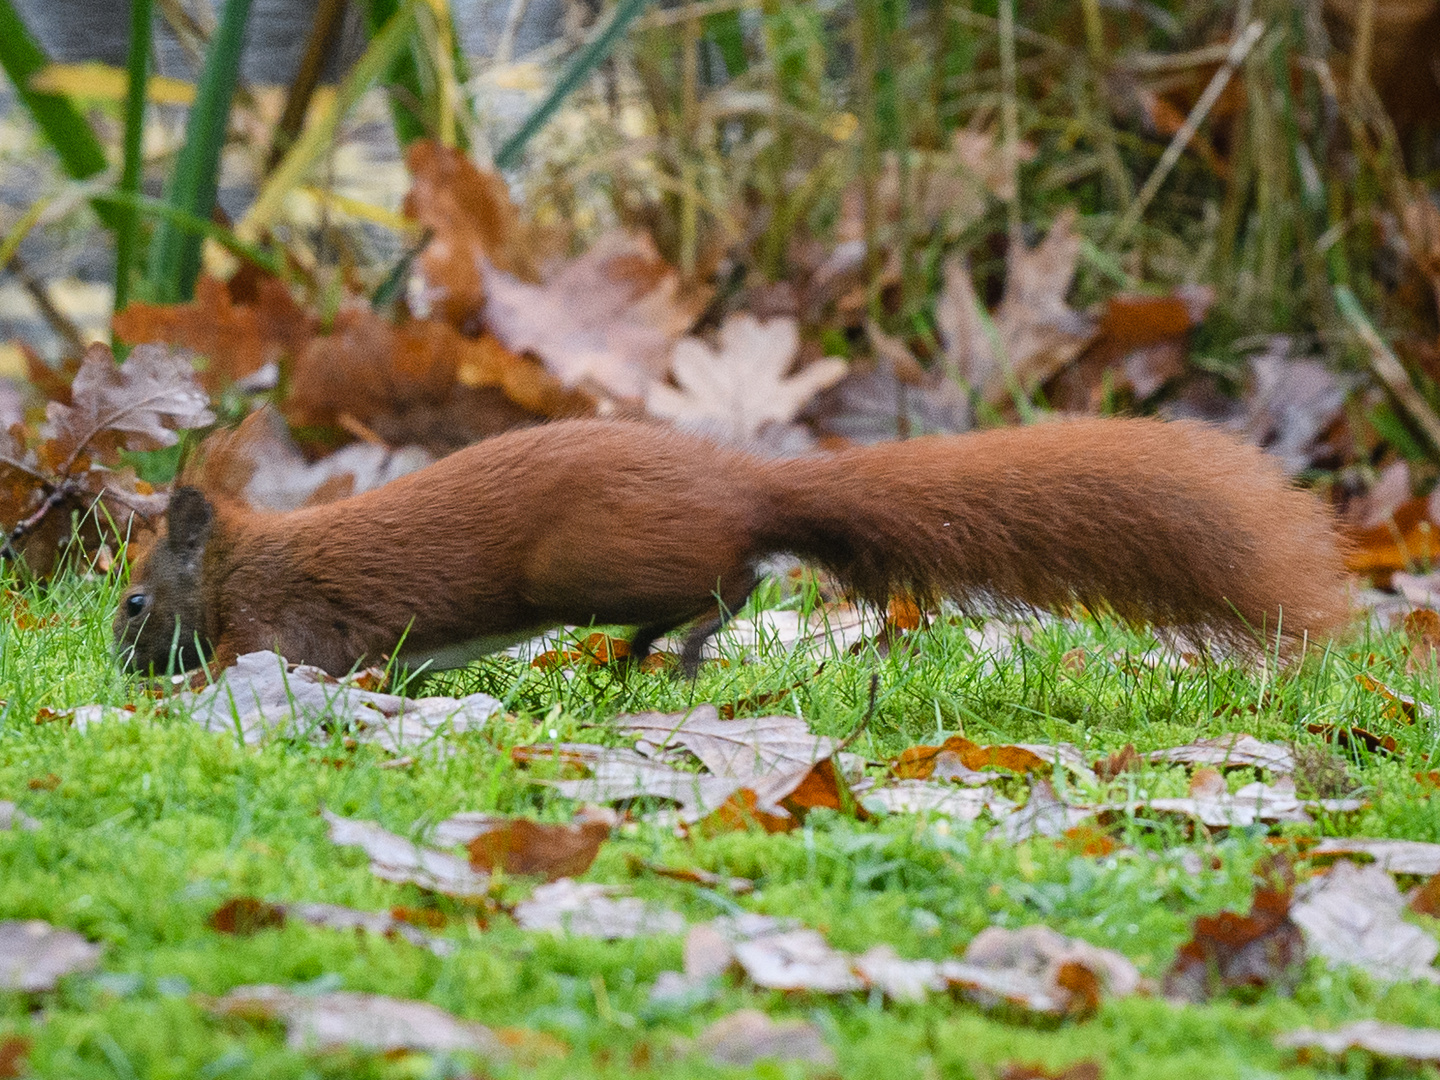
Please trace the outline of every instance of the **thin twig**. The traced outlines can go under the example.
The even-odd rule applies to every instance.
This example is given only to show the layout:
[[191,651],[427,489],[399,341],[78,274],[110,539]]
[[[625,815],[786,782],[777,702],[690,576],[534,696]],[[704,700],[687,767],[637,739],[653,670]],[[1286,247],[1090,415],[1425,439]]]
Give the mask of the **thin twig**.
[[14,545],[39,526],[52,510],[63,502],[74,492],[73,484],[68,478],[49,492],[36,511],[21,521],[9,532],[0,548],[0,559],[16,559],[18,555]]
[[1234,73],[1260,38],[1265,28],[1263,21],[1257,19],[1249,24],[1241,35],[1233,42],[1225,62],[1215,73],[1199,99],[1173,137],[1135,201],[1117,224],[1109,239],[1111,246],[1124,241],[1138,224],[1153,199],[1228,84]]
[[1440,451],[1440,417],[1418,391],[1402,364],[1371,323],[1353,292],[1344,284],[1333,287],[1338,308],[1369,353],[1370,366],[1411,419],[1424,433],[1434,450]]
[[494,55],[492,63],[496,66],[508,64],[511,60],[518,31],[529,4],[529,0],[511,0]]
[[17,252],[11,255],[8,269],[14,274],[30,297],[44,319],[51,328],[64,342],[73,355],[82,355],[86,348],[86,341],[76,324],[56,306],[49,295],[47,287],[32,275]]

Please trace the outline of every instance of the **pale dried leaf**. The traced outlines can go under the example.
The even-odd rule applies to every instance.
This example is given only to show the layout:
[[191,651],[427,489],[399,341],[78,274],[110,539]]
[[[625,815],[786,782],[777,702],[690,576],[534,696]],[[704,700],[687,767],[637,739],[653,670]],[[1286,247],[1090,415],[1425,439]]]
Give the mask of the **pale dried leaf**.
[[504,1047],[488,1027],[462,1019],[431,1004],[376,995],[341,991],[318,994],[301,994],[277,985],[238,986],[212,1003],[212,1008],[221,1015],[267,1017],[281,1020],[287,1028],[287,1045],[296,1050],[318,1051],[355,1047],[376,1051],[469,1052],[497,1059],[505,1057]]
[[696,1048],[717,1064],[747,1066],[766,1059],[781,1061],[800,1061],[823,1065],[834,1065],[835,1055],[825,1043],[821,1031],[811,1022],[799,1020],[774,1021],[758,1010],[743,1009],[713,1023],[696,1038]]
[[1097,813],[1092,807],[1068,805],[1060,799],[1049,780],[1039,780],[1032,786],[1030,796],[1025,805],[1002,819],[998,825],[987,834],[987,839],[1002,839],[1015,844],[1034,837],[1059,837]]
[[529,899],[517,905],[514,910],[515,921],[526,930],[561,932],[575,936],[614,940],[646,936],[682,934],[688,928],[685,919],[674,911],[646,903],[634,897],[617,897],[615,887],[563,878],[536,888]]
[[61,977],[74,973],[92,971],[97,967],[103,950],[100,945],[91,943],[74,931],[57,927],[40,920],[14,920],[0,922],[0,991],[43,992],[55,989]]
[[550,781],[551,786],[567,797],[585,802],[608,804],[643,798],[661,799],[678,804],[687,820],[695,820],[715,810],[744,785],[745,779],[682,771],[624,748],[597,748],[602,752],[586,763],[591,775],[582,779]]
[[734,945],[735,958],[752,982],[766,989],[801,990],[833,994],[861,990],[865,984],[853,973],[849,955],[832,948],[817,931],[805,928],[766,935]]
[[1260,767],[1279,774],[1291,774],[1296,766],[1293,748],[1283,744],[1264,742],[1248,734],[1239,733],[1198,740],[1183,746],[1153,751],[1145,755],[1148,761],[1220,767]]
[[963,261],[954,258],[945,264],[945,282],[937,307],[937,319],[950,369],[975,389],[981,401],[996,407],[1009,400],[1013,385],[1028,395],[1076,357],[1094,339],[1097,329],[1093,321],[1072,310],[1064,301],[1074,276],[1080,250],[1075,211],[1067,209],[1056,218],[1046,238],[1033,248],[1016,248],[1009,253],[1005,288],[991,327]]
[[1329,1031],[1303,1029],[1282,1033],[1274,1038],[1277,1046],[1303,1050],[1319,1050],[1332,1055],[1342,1055],[1353,1049],[1362,1050],[1378,1056],[1402,1059],[1412,1062],[1427,1062],[1440,1063],[1440,1029],[1406,1027],[1374,1020],[1363,1020]]
[[609,397],[642,400],[652,384],[666,376],[673,347],[703,308],[705,296],[682,295],[678,273],[662,260],[648,236],[611,233],[600,238],[588,252],[568,264],[541,286],[525,283],[486,262],[483,267],[486,325],[509,350],[534,354],[567,387],[587,386]]
[[1311,857],[1356,855],[1371,857],[1376,866],[1391,873],[1431,877],[1440,873],[1440,844],[1430,842],[1376,838],[1346,837],[1328,837],[1306,852]]
[[714,705],[704,704],[685,714],[646,713],[619,717],[617,723],[621,731],[640,736],[636,749],[652,758],[673,748],[683,748],[695,756],[713,775],[724,777],[749,778],[810,766],[833,755],[840,747],[839,739],[813,734],[804,720],[789,715],[722,720]]
[[1419,927],[1401,918],[1407,903],[1390,876],[1376,865],[1359,866],[1341,861],[1326,874],[1299,888],[1289,918],[1303,931],[1308,949],[1334,965],[1352,965],[1385,982],[1417,979],[1440,984],[1440,972],[1431,965],[1440,950],[1440,942]]
[[992,926],[982,931],[970,942],[961,963],[945,962],[940,971],[950,985],[967,989],[982,1005],[1009,1002],[1040,1013],[1066,1013],[1081,1010],[1087,1004],[1061,982],[1068,967],[1077,966],[1093,975],[1103,996],[1117,998],[1134,994],[1140,987],[1140,973],[1129,960],[1117,952],[1095,946],[1080,939],[1068,938],[1045,926],[1033,925],[1014,930]]
[[1015,804],[988,787],[960,788],[952,784],[919,780],[900,780],[867,793],[863,801],[868,808],[895,813],[934,813],[960,821],[974,821],[988,808],[996,817],[1005,817],[1015,812]]
[[297,902],[278,905],[286,916],[321,928],[366,933],[384,937],[397,937],[442,957],[452,955],[456,947],[454,943],[427,933],[385,911],[365,911],[328,903],[308,902]]
[[941,965],[936,961],[902,959],[890,945],[878,945],[854,958],[853,968],[868,988],[880,990],[885,996],[893,1000],[910,1001],[923,1001],[930,992],[945,990],[948,984],[941,974]]
[[117,366],[104,346],[91,347],[71,386],[71,405],[52,402],[47,406],[46,434],[68,453],[79,452],[107,433],[116,433],[125,447],[135,452],[173,445],[178,439],[178,429],[203,427],[215,421],[206,393],[201,389],[188,357],[160,345],[137,346],[124,363]]
[[12,830],[35,831],[41,827],[39,821],[19,809],[14,802],[7,800],[0,800],[0,831]]
[[800,346],[798,323],[793,318],[776,318],[763,322],[745,312],[728,317],[718,331],[718,349],[699,338],[685,337],[675,344],[670,367],[678,390],[662,383],[652,385],[647,395],[647,409],[652,415],[673,421],[679,427],[745,446],[753,442],[769,425],[788,425],[816,394],[839,381],[845,374],[847,363],[837,358],[820,359],[787,378]]
[[458,897],[483,896],[489,891],[491,881],[489,874],[475,872],[466,861],[446,853],[423,847],[370,821],[345,818],[323,809],[322,815],[329,825],[329,837],[338,846],[359,846],[371,861],[371,872],[381,879],[401,883],[410,883],[431,891]]

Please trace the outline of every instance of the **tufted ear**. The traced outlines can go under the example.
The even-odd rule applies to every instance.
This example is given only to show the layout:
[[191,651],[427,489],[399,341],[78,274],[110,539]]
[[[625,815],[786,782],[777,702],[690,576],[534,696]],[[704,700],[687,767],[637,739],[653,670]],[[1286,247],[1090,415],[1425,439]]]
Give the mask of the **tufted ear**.
[[209,502],[198,489],[191,487],[181,487],[172,492],[167,511],[167,546],[178,555],[188,559],[196,559],[203,550],[211,531],[214,510]]

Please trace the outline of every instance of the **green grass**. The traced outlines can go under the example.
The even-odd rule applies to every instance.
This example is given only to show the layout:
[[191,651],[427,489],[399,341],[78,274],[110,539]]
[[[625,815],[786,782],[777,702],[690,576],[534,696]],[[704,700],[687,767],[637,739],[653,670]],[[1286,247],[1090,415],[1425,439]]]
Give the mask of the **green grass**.
[[[505,697],[513,712],[407,768],[382,770],[376,750],[277,742],[250,749],[165,713],[111,665],[108,624],[117,582],[68,578],[46,593],[6,601],[0,631],[0,793],[44,824],[38,832],[0,832],[0,918],[43,918],[105,944],[101,976],[68,978],[54,995],[0,995],[0,1034],[32,1037],[31,1069],[42,1077],[435,1077],[464,1075],[460,1062],[289,1051],[279,1026],[211,1016],[203,999],[244,983],[306,984],[423,999],[489,1025],[546,1032],[571,1047],[569,1056],[489,1068],[492,1076],[681,1077],[738,1075],[690,1055],[684,1042],[716,1019],[744,1006],[816,1021],[837,1053],[840,1077],[985,1077],[1015,1058],[1058,1066],[1093,1056],[1111,1078],[1365,1075],[1362,1060],[1302,1065],[1270,1043],[1275,1032],[1371,1017],[1429,1026],[1440,1008],[1440,987],[1382,985],[1311,962],[1293,998],[1270,992],[1184,1009],[1145,996],[1108,1004],[1088,1022],[1040,1023],[990,1016],[963,1002],[937,996],[922,1006],[768,993],[729,979],[708,998],[662,1009],[647,1002],[657,973],[681,965],[679,938],[604,943],[521,932],[500,910],[477,922],[470,908],[373,878],[361,853],[329,844],[319,807],[412,833],[458,810],[495,810],[563,820],[573,809],[509,762],[509,746],[553,739],[609,740],[617,712],[735,699],[800,684],[788,701],[821,733],[849,734],[865,716],[872,674],[879,674],[876,711],[853,748],[875,760],[962,728],[974,740],[1074,741],[1094,757],[1133,742],[1142,750],[1233,730],[1320,746],[1305,724],[1340,720],[1397,738],[1404,758],[1349,756],[1347,768],[1373,801],[1370,810],[1288,833],[1342,832],[1440,841],[1440,800],[1414,778],[1435,751],[1436,724],[1397,725],[1353,678],[1362,667],[1394,689],[1436,701],[1434,678],[1405,676],[1403,642],[1389,638],[1358,641],[1279,674],[1222,663],[1205,670],[1126,670],[1148,641],[1107,624],[1046,624],[1013,661],[978,654],[959,626],[929,632],[909,660],[835,656],[821,671],[778,653],[754,665],[708,665],[695,686],[660,674],[619,680],[601,669],[566,677],[500,658],[431,682],[428,691],[487,690]],[[1151,978],[1161,978],[1197,914],[1247,907],[1254,867],[1268,849],[1258,832],[1187,841],[1174,829],[1136,823],[1122,837],[1134,850],[1097,860],[1040,840],[1013,847],[984,840],[988,828],[898,815],[864,824],[820,811],[787,836],[740,833],[684,840],[652,824],[628,825],[607,843],[589,876],[667,904],[696,922],[739,907],[799,918],[848,951],[888,941],[907,957],[952,956],[985,926],[1039,923],[1124,952]],[[444,960],[405,943],[293,924],[247,937],[222,936],[206,925],[211,912],[235,895],[334,902],[366,909],[432,905],[451,917],[443,933],[459,947]],[[627,855],[756,878],[756,893],[739,898],[630,872]],[[95,701],[139,706],[132,720],[104,722],[83,733],[36,713]],[[1157,794],[1182,794],[1187,774],[1167,767],[1130,780]],[[1180,849],[1207,846],[1220,868],[1196,876],[1181,867]],[[1079,645],[1093,656],[1081,677],[1069,675],[1060,658]],[[809,1076],[806,1066],[761,1065],[750,1076]]]

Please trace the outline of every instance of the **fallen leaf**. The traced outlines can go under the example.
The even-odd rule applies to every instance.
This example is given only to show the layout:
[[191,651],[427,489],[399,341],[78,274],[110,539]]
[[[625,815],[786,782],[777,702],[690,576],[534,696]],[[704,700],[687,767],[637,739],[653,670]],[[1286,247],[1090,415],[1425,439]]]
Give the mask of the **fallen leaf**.
[[1095,325],[1065,304],[1081,248],[1074,209],[1066,209],[1055,219],[1046,238],[1033,248],[1018,247],[1009,252],[1006,281],[1001,302],[992,319],[984,310],[963,260],[952,258],[944,265],[944,283],[936,308],[936,320],[950,368],[974,389],[982,403],[996,408],[1008,402],[1013,390],[1027,396],[1072,360],[1096,337]]
[[186,692],[173,697],[171,707],[211,731],[240,736],[247,743],[257,743],[268,736],[328,743],[337,729],[393,753],[434,744],[442,734],[480,729],[501,707],[499,700],[481,693],[460,699],[436,697],[412,699],[360,689],[355,679],[336,680],[316,667],[287,664],[277,653],[265,651],[243,655],[214,684],[197,693]]
[[424,889],[462,898],[483,896],[490,890],[490,875],[474,871],[464,860],[451,855],[420,846],[383,828],[374,822],[344,818],[322,809],[322,815],[329,825],[330,840],[339,846],[359,846],[371,861],[371,872],[382,880],[414,884]]
[[1098,779],[1104,782],[1111,781],[1126,773],[1141,772],[1145,761],[1137,751],[1133,743],[1127,743],[1121,750],[1096,760],[1093,766],[1093,770]]
[[594,820],[584,820],[569,824],[540,823],[521,818],[513,818],[498,823],[469,842],[470,864],[475,870],[491,872],[499,868],[509,874],[542,876],[549,881],[583,874],[594,861],[602,844],[610,834],[610,822]]
[[661,258],[648,236],[609,233],[539,286],[529,284],[487,263],[482,264],[486,326],[510,351],[535,354],[566,387],[590,387],[605,397],[642,400],[652,385],[666,376],[673,348],[701,311],[708,297],[682,290],[678,273]]
[[279,1019],[287,1027],[287,1044],[291,1049],[314,1052],[354,1046],[379,1052],[414,1051],[434,1053],[472,1052],[493,1059],[504,1058],[504,1048],[486,1026],[459,1018],[429,1003],[368,994],[339,991],[319,994],[298,993],[275,985],[239,986],[211,1003],[212,1010],[222,1015],[249,1018]]
[[0,800],[0,831],[14,830],[37,831],[40,827],[40,822],[19,809],[14,802],[6,800]]
[[1308,949],[1332,965],[1351,965],[1362,969],[1380,981],[1421,980],[1440,984],[1440,972],[1431,966],[1440,949],[1440,942],[1416,925],[1403,920],[1405,901],[1389,874],[1375,865],[1358,866],[1342,861],[1325,874],[1299,889],[1289,915],[1304,933]]
[[1242,433],[1247,441],[1263,447],[1280,460],[1288,473],[1295,475],[1326,455],[1320,440],[1341,415],[1354,379],[1339,376],[1325,360],[1291,357],[1292,340],[1286,335],[1271,335],[1269,349],[1250,359],[1255,385],[1246,399],[1247,415]]
[[496,171],[479,169],[463,152],[428,139],[417,139],[406,148],[406,164],[413,178],[403,203],[403,212],[431,235],[415,262],[408,299],[413,313],[422,318],[436,317],[463,331],[474,328],[484,304],[481,264],[485,260],[503,271],[527,277],[534,271],[525,255],[525,231],[505,180]]
[[1295,767],[1295,756],[1291,747],[1281,744],[1264,742],[1248,734],[1236,733],[1197,741],[1178,747],[1153,751],[1144,756],[1148,761],[1225,768],[1248,767],[1263,768],[1275,773],[1285,775],[1292,773]]
[[1307,858],[1317,858],[1331,856],[1361,856],[1371,858],[1376,866],[1391,873],[1430,877],[1440,873],[1440,844],[1418,841],[1352,837],[1326,837],[1306,852]]
[[683,934],[687,927],[685,919],[676,912],[655,906],[633,897],[617,897],[615,887],[590,883],[577,883],[566,877],[536,888],[528,899],[516,905],[513,913],[517,923],[525,930],[561,932],[574,936],[614,940],[646,936]]
[[835,1055],[826,1044],[820,1030],[811,1022],[796,1019],[775,1021],[756,1009],[743,1009],[715,1021],[696,1037],[695,1047],[713,1062],[722,1065],[748,1066],[763,1060],[800,1061],[823,1065],[834,1065]]
[[1012,844],[1036,837],[1062,837],[1072,829],[1096,814],[1096,808],[1083,806],[1071,806],[1060,799],[1049,780],[1039,780],[1032,786],[1029,798],[1024,806],[1001,818],[999,824],[987,834],[987,839],[1002,839]]
[[285,283],[264,275],[255,282],[254,294],[247,303],[236,299],[227,285],[205,273],[196,282],[194,300],[181,304],[160,305],[134,301],[113,317],[112,330],[118,339],[130,345],[153,343],[188,348],[202,358],[200,381],[213,394],[270,366],[294,360],[318,329],[316,321],[296,303]]
[[1307,723],[1307,731],[1321,736],[1328,742],[1347,747],[1358,745],[1363,746],[1370,753],[1382,752],[1397,756],[1403,753],[1393,736],[1382,736],[1362,727],[1326,724],[1327,723]]
[[1015,804],[988,787],[970,788],[956,788],[948,784],[913,780],[901,780],[866,792],[862,800],[870,808],[892,813],[934,813],[959,821],[974,821],[987,809],[996,817],[1004,817],[1014,812]]
[[1292,984],[1305,957],[1305,942],[1300,930],[1290,918],[1291,891],[1288,885],[1265,884],[1256,889],[1249,914],[1243,916],[1230,911],[1195,919],[1191,939],[1182,946],[1164,981],[1164,992],[1169,998],[1198,1003],[1234,987],[1266,987],[1277,984],[1286,987]]
[[658,876],[725,891],[737,895],[749,894],[755,890],[755,882],[749,878],[721,875],[696,867],[666,865],[645,860],[631,854],[626,856],[631,873],[650,873]]
[[982,931],[970,943],[961,962],[948,961],[941,964],[941,973],[950,987],[962,989],[982,1006],[991,1007],[1004,1003],[1030,1011],[1055,1015],[1083,1015],[1093,1012],[1105,997],[1119,998],[1134,994],[1140,987],[1140,972],[1122,954],[1064,936],[1045,926],[1033,925],[1014,930],[992,926]]
[[231,898],[214,911],[207,922],[210,927],[220,933],[239,936],[249,936],[264,930],[284,927],[287,913],[282,905],[266,902],[253,897],[240,896]]
[[1363,672],[1356,675],[1356,681],[1367,691],[1383,699],[1387,704],[1382,708],[1381,715],[1387,719],[1404,724],[1413,724],[1418,717],[1429,719],[1436,715],[1433,707],[1412,697],[1400,694]]
[[734,944],[734,956],[749,979],[758,987],[790,991],[800,990],[831,994],[861,990],[865,984],[851,969],[851,957],[831,947],[817,931],[806,928],[773,933]]
[[1440,875],[1431,877],[1412,892],[1407,906],[1410,911],[1435,918],[1440,918]]
[[43,992],[55,989],[61,977],[74,973],[92,971],[98,966],[103,949],[74,931],[57,927],[40,920],[16,921],[0,921],[0,991]]
[[[577,801],[602,804],[626,803],[641,798],[666,800],[680,807],[687,820],[698,820],[722,805],[745,784],[744,779],[684,771],[646,757],[627,748],[597,748],[601,752],[584,760],[583,764],[590,775],[582,779],[547,781],[561,794]],[[534,748],[543,753],[547,748]]]
[[32,1040],[25,1036],[12,1035],[0,1038],[0,1080],[13,1080],[29,1074],[27,1059],[33,1046]]
[[881,944],[852,959],[852,968],[870,990],[878,990],[891,1000],[916,1002],[925,1000],[929,993],[945,990],[948,984],[942,974],[939,962],[927,960],[907,960],[899,956],[891,946]]
[[1402,621],[1409,648],[1405,669],[1407,674],[1422,674],[1435,672],[1440,661],[1436,651],[1440,649],[1440,614],[1427,607],[1409,612]]
[[767,427],[788,425],[816,394],[839,381],[846,373],[845,361],[828,357],[808,364],[794,375],[788,375],[801,346],[797,321],[782,317],[762,322],[745,312],[728,317],[718,330],[718,349],[699,338],[687,337],[675,343],[670,370],[679,390],[656,381],[646,395],[647,411],[684,429],[706,434],[724,442],[749,446]]
[[418,947],[424,948],[441,957],[452,955],[456,947],[450,942],[424,932],[413,925],[409,918],[400,918],[395,912],[406,913],[408,909],[398,908],[391,912],[362,911],[329,903],[297,902],[277,905],[285,916],[322,928],[372,934],[389,938],[400,938]]
[[785,833],[799,827],[800,821],[788,809],[758,795],[752,788],[747,786],[738,789],[712,811],[693,823],[693,828],[699,835],[706,836],[729,832],[761,831],[772,834]]
[[[1082,776],[1090,775],[1092,770],[1079,750],[1070,744],[1000,744],[984,747],[961,736],[951,736],[940,747],[920,746],[910,748],[903,752],[892,767],[897,776],[919,779],[931,778],[939,770],[938,778],[957,779],[967,783],[976,782],[971,774],[987,768],[997,768],[1020,773],[1034,772],[1048,775],[1058,764]],[[984,782],[989,777],[980,777],[978,782]]]
[[1375,1020],[1364,1020],[1329,1031],[1303,1029],[1281,1033],[1275,1037],[1276,1046],[1304,1050],[1318,1050],[1331,1055],[1342,1055],[1351,1050],[1362,1050],[1377,1056],[1402,1059],[1413,1063],[1429,1062],[1440,1063],[1440,1029],[1404,1027]]
[[704,704],[684,714],[647,713],[619,716],[616,727],[624,733],[639,736],[637,750],[654,758],[671,749],[684,748],[715,776],[749,778],[809,767],[832,756],[840,749],[840,740],[812,733],[804,720],[789,715],[721,720],[714,705]]

